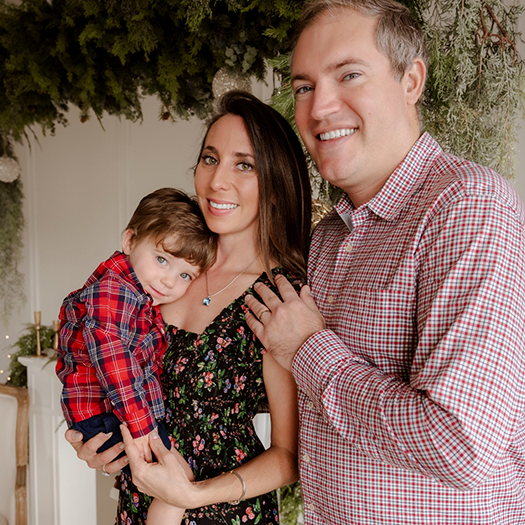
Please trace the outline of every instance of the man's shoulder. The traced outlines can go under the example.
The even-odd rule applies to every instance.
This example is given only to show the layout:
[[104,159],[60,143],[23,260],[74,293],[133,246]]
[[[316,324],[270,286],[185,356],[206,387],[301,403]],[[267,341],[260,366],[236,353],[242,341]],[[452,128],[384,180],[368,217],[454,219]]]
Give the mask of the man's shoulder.
[[431,193],[438,193],[440,197],[450,200],[454,198],[461,199],[476,197],[492,199],[517,210],[523,208],[523,204],[510,182],[491,168],[448,153],[444,152],[435,159],[426,184]]

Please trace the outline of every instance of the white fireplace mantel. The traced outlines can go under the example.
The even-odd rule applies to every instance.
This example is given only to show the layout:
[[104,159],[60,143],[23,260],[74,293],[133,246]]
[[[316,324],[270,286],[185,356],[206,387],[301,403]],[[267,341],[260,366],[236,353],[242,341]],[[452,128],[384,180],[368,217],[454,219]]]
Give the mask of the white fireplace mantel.
[[30,421],[29,482],[29,525],[96,525],[96,478],[95,471],[87,467],[85,463],[78,459],[74,450],[64,438],[66,427],[60,405],[61,384],[55,374],[55,362],[49,362],[48,357],[20,357],[18,361],[27,367],[29,398],[30,396]]

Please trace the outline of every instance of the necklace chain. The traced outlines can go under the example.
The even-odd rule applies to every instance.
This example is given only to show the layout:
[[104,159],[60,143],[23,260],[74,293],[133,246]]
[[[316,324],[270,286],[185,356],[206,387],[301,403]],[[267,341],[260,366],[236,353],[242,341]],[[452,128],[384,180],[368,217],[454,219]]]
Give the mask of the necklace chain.
[[211,302],[211,299],[225,290],[231,285],[242,275],[254,264],[258,257],[259,257],[260,253],[258,253],[256,257],[251,261],[249,265],[245,268],[228,283],[227,285],[217,292],[213,294],[209,294],[208,281],[208,272],[206,272],[206,290],[207,296],[203,299],[202,304],[206,306],[209,306]]

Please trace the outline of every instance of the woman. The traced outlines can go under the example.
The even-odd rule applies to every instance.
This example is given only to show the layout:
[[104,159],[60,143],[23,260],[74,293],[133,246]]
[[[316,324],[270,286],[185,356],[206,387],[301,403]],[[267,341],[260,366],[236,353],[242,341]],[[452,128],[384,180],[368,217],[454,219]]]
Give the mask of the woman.
[[[218,112],[208,126],[195,171],[195,188],[198,201],[209,228],[218,234],[218,256],[213,267],[194,281],[183,298],[162,308],[162,314],[172,338],[166,355],[162,380],[166,401],[166,426],[179,450],[194,471],[196,483],[191,484],[161,452],[158,465],[145,464],[130,450],[135,481],[145,492],[175,505],[188,508],[186,523],[278,523],[277,504],[272,490],[297,480],[297,438],[298,424],[295,385],[291,374],[278,365],[264,350],[244,321],[246,293],[254,294],[253,285],[260,281],[273,287],[273,276],[282,273],[292,280],[303,280],[306,274],[306,256],[311,220],[310,184],[301,146],[292,129],[277,112],[251,95],[243,92],[229,92],[221,100]],[[144,523],[150,497],[140,494],[129,478],[123,475],[119,508],[119,523]],[[252,420],[262,403],[268,405],[272,427],[270,448],[265,451],[253,429]],[[84,445],[74,444],[80,457],[97,469],[114,458],[108,452],[93,454],[100,443],[98,436]],[[122,459],[103,467],[110,473],[122,466]]]

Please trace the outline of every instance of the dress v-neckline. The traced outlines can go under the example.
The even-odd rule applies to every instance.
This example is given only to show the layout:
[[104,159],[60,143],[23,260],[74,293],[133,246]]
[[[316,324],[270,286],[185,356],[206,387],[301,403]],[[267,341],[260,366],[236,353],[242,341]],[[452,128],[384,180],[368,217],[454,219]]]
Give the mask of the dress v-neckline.
[[[178,333],[183,333],[194,336],[198,339],[208,332],[210,328],[216,324],[218,319],[223,317],[224,312],[232,307],[236,303],[245,297],[249,292],[253,293],[253,288],[256,284],[262,280],[269,279],[266,272],[262,272],[257,279],[253,282],[251,286],[229,304],[222,309],[211,322],[207,325],[203,331],[199,333],[176,327],[175,325],[170,324],[166,324],[167,331],[175,330],[177,334]],[[272,269],[272,273],[282,268],[278,266]]]

